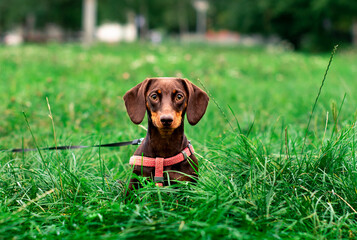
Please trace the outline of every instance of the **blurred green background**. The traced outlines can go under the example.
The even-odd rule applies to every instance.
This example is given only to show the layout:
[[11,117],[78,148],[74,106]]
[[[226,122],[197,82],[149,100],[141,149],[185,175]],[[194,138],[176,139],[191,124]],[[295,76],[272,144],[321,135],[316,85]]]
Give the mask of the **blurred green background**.
[[141,39],[147,39],[151,30],[159,31],[166,37],[182,36],[188,33],[204,33],[225,30],[271,39],[276,37],[287,42],[296,49],[311,51],[323,51],[330,50],[335,44],[357,44],[357,2],[346,0],[226,0],[222,1],[216,0],[170,0],[166,1],[158,0],[75,0],[17,0],[9,1],[1,0],[0,5],[0,35],[17,28],[21,27],[27,41],[46,41],[45,37],[41,37],[34,31],[44,31],[48,25],[59,26],[66,36],[65,40],[77,40],[83,35],[85,4],[93,5],[95,9],[92,17],[97,25],[109,22],[118,22],[123,24],[131,21],[129,15],[133,17],[132,21],[136,23],[137,29]]

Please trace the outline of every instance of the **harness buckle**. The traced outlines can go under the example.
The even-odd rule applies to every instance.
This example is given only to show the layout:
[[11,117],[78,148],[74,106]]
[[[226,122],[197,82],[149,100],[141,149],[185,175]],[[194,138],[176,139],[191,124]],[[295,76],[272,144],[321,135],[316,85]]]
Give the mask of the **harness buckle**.
[[164,177],[159,177],[155,176],[154,178],[154,182],[158,182],[163,183],[164,181]]
[[188,157],[185,151],[181,151],[182,155],[183,153],[184,159],[185,161]]
[[189,140],[188,149],[190,152],[192,156],[194,154],[191,149],[191,145],[192,146],[190,141]]

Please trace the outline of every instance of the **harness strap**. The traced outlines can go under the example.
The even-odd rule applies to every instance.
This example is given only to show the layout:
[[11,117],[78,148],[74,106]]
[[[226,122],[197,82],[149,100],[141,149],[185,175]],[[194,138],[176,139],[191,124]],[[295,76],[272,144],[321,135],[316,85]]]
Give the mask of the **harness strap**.
[[156,158],[155,163],[155,174],[154,179],[156,187],[157,186],[161,186],[162,188],[164,179],[163,176],[163,171],[164,167],[163,166],[164,158]]
[[142,166],[149,167],[154,167],[155,169],[155,174],[154,179],[155,185],[159,186],[163,186],[164,179],[163,175],[163,171],[165,166],[171,166],[181,162],[185,160],[189,157],[194,154],[194,149],[193,147],[190,143],[187,147],[178,154],[172,157],[168,158],[163,158],[159,157],[155,158],[133,155],[130,159],[129,164],[132,165]]

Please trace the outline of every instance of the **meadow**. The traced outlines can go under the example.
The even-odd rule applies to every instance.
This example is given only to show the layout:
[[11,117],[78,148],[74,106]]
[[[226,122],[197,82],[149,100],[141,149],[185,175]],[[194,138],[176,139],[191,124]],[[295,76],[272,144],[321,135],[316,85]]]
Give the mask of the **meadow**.
[[89,48],[74,44],[25,45],[18,47],[0,47],[0,149],[45,147],[59,145],[88,145],[131,140],[145,136],[146,121],[140,127],[132,123],[127,115],[122,97],[126,91],[148,77],[161,76],[185,77],[208,92],[211,98],[206,115],[196,126],[185,125],[186,134],[194,146],[199,158],[199,179],[197,184],[182,184],[171,187],[159,188],[142,178],[144,186],[127,199],[125,192],[130,173],[129,159],[136,146],[116,148],[96,148],[62,151],[37,151],[26,153],[0,152],[0,239],[249,239],[357,239],[357,167],[356,154],[357,82],[357,51],[352,49],[337,49],[322,87],[322,83],[331,54],[312,54],[291,52],[277,47],[249,47],[170,43],[159,45],[137,43],[112,46],[98,45]]

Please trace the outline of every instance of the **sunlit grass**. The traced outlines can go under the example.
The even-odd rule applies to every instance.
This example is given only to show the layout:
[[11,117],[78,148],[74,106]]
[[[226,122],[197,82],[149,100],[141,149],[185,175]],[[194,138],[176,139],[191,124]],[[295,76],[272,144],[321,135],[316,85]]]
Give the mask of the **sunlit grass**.
[[[145,130],[131,123],[126,113],[122,97],[126,91],[149,76],[174,76],[187,77],[196,84],[207,89],[212,97],[206,115],[196,127],[185,124],[186,132],[198,153],[200,165],[200,177],[197,185],[185,184],[175,187],[157,188],[149,182],[129,199],[125,199],[125,188],[130,172],[128,160],[136,147],[124,147],[116,149],[94,149],[18,154],[0,153],[0,238],[125,238],[140,237],[170,239],[180,238],[227,239],[285,238],[302,239],[357,238],[357,208],[356,115],[356,93],[357,54],[340,51],[335,56],[311,121],[305,148],[301,154],[307,122],[329,59],[329,55],[308,55],[271,49],[224,46],[166,44],[158,46],[137,43],[133,45],[101,46],[86,48],[76,45],[25,46],[12,48],[0,47],[0,148],[35,147],[34,137],[39,146],[55,146],[54,133],[46,98],[50,103],[57,145],[94,144],[130,140],[145,136]],[[33,135],[29,131],[23,111]]]

